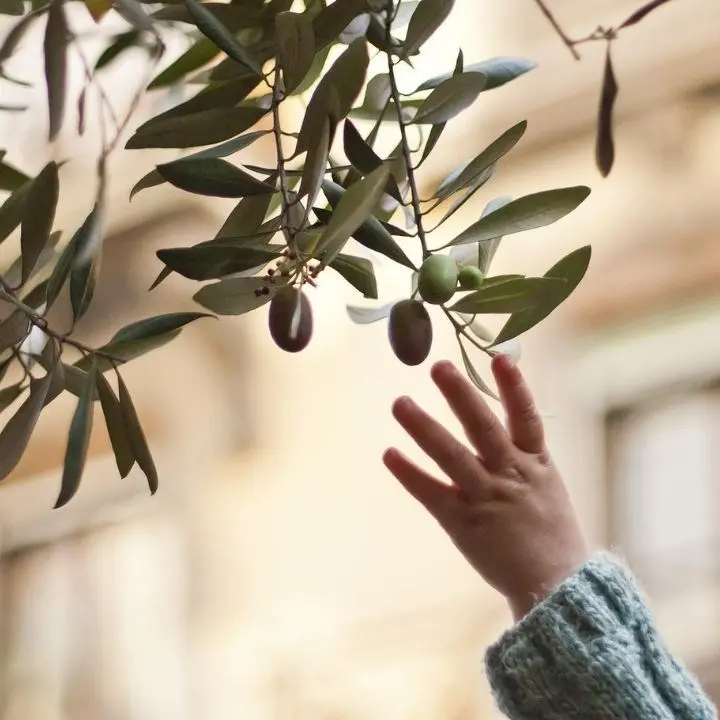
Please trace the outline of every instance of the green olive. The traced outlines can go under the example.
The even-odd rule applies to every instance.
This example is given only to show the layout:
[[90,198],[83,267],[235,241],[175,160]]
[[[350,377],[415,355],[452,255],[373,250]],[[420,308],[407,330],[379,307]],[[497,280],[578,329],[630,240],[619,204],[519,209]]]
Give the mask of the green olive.
[[418,277],[418,290],[423,300],[431,304],[441,304],[447,301],[454,295],[458,281],[458,268],[456,262],[447,255],[438,254],[429,256],[421,266]]
[[[308,344],[312,336],[313,328],[313,322],[312,309],[306,295],[296,288],[289,286],[283,288],[277,292],[270,303],[269,314],[269,328],[271,336],[278,347],[287,352],[295,353],[304,349]],[[293,334],[293,322],[299,302],[299,320]]]
[[458,276],[458,281],[461,288],[465,290],[476,290],[480,288],[485,278],[483,272],[478,268],[474,266],[465,266],[460,269]]
[[413,366],[421,364],[427,357],[432,346],[433,334],[431,321],[427,310],[423,304],[417,300],[407,299],[397,302],[392,308],[389,316],[388,329],[389,340],[392,349],[397,358],[406,365]]

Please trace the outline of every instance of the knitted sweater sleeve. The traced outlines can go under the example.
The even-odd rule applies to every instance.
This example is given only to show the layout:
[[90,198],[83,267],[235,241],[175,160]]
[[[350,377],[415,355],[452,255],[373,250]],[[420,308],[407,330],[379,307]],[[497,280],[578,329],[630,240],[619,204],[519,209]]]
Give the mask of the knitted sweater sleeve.
[[592,559],[557,589],[487,651],[486,668],[495,699],[501,711],[513,720],[711,720],[717,718],[716,711],[695,680],[671,655],[659,636],[646,605],[627,570],[610,555],[600,554]]

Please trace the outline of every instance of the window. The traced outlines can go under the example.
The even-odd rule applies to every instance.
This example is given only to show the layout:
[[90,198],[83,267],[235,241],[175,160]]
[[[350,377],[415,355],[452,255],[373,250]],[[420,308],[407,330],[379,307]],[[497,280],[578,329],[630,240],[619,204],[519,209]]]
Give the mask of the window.
[[607,419],[609,460],[608,539],[610,544],[621,549],[644,584],[651,590],[671,592],[673,588],[706,583],[720,571],[720,524],[720,391],[713,387],[693,387],[670,392],[610,414]]

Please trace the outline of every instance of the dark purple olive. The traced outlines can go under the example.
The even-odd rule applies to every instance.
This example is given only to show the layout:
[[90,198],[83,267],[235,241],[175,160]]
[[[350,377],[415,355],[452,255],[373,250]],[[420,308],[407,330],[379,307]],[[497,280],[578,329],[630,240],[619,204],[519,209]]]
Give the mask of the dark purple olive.
[[431,320],[426,308],[421,302],[409,299],[397,302],[392,308],[389,316],[388,329],[389,340],[393,351],[397,358],[406,365],[414,366],[422,363],[428,356],[432,345],[433,335]]
[[[313,328],[313,322],[312,309],[306,295],[294,287],[286,287],[279,290],[271,301],[269,311],[269,327],[270,333],[276,345],[284,351],[294,353],[301,351],[307,346],[312,336]],[[293,322],[294,318],[296,320],[294,329]],[[296,319],[296,311],[300,314]]]

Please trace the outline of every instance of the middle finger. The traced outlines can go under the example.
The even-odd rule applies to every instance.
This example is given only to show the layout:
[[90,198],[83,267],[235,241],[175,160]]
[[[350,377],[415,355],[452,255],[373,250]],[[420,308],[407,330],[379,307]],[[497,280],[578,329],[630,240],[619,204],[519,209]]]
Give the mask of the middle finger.
[[489,478],[487,472],[474,454],[445,428],[416,404],[411,398],[404,397],[397,400],[393,406],[393,415],[418,445],[457,485],[469,498],[477,498],[482,494],[483,486]]

